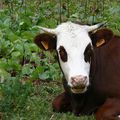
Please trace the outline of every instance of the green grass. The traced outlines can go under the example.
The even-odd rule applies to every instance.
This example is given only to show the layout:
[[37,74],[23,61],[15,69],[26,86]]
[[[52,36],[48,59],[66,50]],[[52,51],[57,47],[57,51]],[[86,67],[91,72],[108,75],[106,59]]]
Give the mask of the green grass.
[[[93,119],[92,115],[91,117],[86,116],[82,117],[77,117],[75,116],[71,113],[56,113],[52,111],[52,102],[55,97],[56,96],[62,92],[62,85],[57,85],[57,84],[52,82],[50,83],[45,83],[43,82],[39,84],[41,85],[35,85],[33,91],[27,99],[25,105],[21,108],[18,109],[17,107],[18,103],[13,109],[13,111],[5,112],[1,112],[2,118],[2,120],[93,120]],[[16,108],[17,110],[17,111],[15,110]]]

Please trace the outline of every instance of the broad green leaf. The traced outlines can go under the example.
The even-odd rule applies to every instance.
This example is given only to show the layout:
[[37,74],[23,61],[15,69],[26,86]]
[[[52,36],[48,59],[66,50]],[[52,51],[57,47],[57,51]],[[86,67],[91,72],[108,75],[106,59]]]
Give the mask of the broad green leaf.
[[27,64],[23,66],[22,69],[22,74],[24,75],[28,75],[32,73],[33,71],[33,69],[30,69],[33,67],[29,64]]
[[0,83],[3,83],[6,78],[7,80],[10,76],[10,74],[6,71],[5,70],[0,68]]
[[7,32],[8,39],[11,41],[15,41],[16,40],[20,38],[12,32]]
[[14,58],[19,57],[21,56],[21,53],[18,51],[13,51],[15,52],[11,52],[13,53],[11,54],[13,58],[16,57]]
[[33,35],[31,31],[26,31],[22,33],[22,36],[24,39],[31,40],[34,38],[34,33]]
[[49,74],[48,74],[44,72],[45,73],[39,74],[39,78],[43,80],[45,80],[51,77],[49,77]]

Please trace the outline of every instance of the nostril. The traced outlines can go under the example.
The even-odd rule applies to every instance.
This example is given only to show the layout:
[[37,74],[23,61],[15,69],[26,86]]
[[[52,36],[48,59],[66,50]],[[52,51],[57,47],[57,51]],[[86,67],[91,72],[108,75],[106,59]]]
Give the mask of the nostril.
[[85,79],[87,79],[87,76],[85,76]]
[[87,77],[88,76],[77,75],[79,76],[71,77],[71,84],[74,86],[80,86],[78,85],[82,86],[81,85],[85,86],[87,83],[87,79],[86,81]]
[[86,80],[87,78],[87,76],[84,76],[80,75],[75,77],[78,79],[81,80]]
[[71,80],[74,81],[75,77],[71,77]]
[[71,77],[71,81],[72,85],[74,85],[78,82],[77,81],[75,77]]
[[87,78],[87,76],[85,76],[84,75],[83,80],[86,80]]

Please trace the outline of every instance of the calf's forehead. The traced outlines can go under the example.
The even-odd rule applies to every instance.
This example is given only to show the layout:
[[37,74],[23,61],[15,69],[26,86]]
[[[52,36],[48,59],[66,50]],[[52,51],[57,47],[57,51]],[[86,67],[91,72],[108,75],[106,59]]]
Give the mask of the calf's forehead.
[[87,33],[87,31],[86,33],[83,29],[83,31],[79,30],[78,31],[74,30],[75,31],[67,32],[61,32],[57,37],[57,48],[58,50],[60,46],[62,46],[68,51],[79,50],[77,49],[84,51],[84,50],[89,43],[91,43],[91,41]]
[[57,36],[57,43],[58,47],[60,45],[76,46],[79,45],[83,46],[89,43],[90,41],[90,37],[89,39],[88,32],[86,30],[86,26],[82,26],[74,23],[68,22],[66,23],[64,23],[60,25],[57,27],[57,31],[59,31],[59,34]]

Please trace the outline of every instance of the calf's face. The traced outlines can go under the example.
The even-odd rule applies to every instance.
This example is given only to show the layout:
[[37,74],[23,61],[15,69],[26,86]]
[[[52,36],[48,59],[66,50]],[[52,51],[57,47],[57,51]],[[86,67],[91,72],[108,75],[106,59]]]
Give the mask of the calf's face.
[[72,92],[76,93],[81,92],[85,92],[87,89],[88,84],[89,86],[89,75],[90,65],[90,61],[88,60],[90,56],[88,55],[87,54],[92,51],[92,48],[91,41],[86,30],[85,29],[80,27],[79,25],[70,23],[68,24],[63,24],[60,26],[59,27],[60,31],[58,35],[57,36],[57,43],[56,48],[59,58],[60,65],[64,74],[65,77],[72,91]]
[[101,26],[101,24],[93,25],[95,26],[80,25],[70,22],[65,22],[67,23],[63,23],[60,25],[55,29],[49,29],[41,27],[40,27],[45,33],[38,35],[35,39],[35,43],[39,46],[43,48],[45,48],[45,50],[54,49],[56,49],[58,54],[59,58],[60,65],[68,84],[68,85],[73,93],[84,93],[89,85],[89,78],[90,66],[92,51],[92,43],[90,38],[88,34],[89,31],[96,29]]

